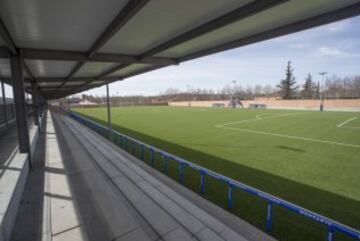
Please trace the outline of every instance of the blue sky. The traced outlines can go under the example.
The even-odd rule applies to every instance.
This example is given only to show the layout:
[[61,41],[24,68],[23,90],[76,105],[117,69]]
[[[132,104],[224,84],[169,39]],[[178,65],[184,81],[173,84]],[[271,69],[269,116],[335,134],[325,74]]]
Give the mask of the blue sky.
[[[236,81],[243,86],[259,84],[271,84],[275,86],[284,75],[284,69],[287,61],[291,60],[295,69],[296,80],[301,85],[308,73],[312,73],[316,80],[320,78],[317,72],[326,71],[331,75],[335,74],[341,76],[360,74],[360,16],[337,22],[297,33],[235,49],[183,63],[178,66],[172,66],[120,81],[110,85],[111,94],[130,95],[138,94],[153,95],[162,92],[169,88],[177,88],[181,90],[186,90],[188,85],[197,88],[208,88],[216,90],[231,84],[232,79]],[[92,94],[105,95],[105,86],[86,92]]]
[[[227,85],[231,85],[233,80],[245,87],[249,85],[262,84],[270,84],[274,86],[284,77],[284,71],[287,61],[291,60],[295,69],[296,80],[300,86],[309,72],[314,76],[315,80],[319,79],[318,71],[326,71],[331,75],[335,74],[341,76],[360,74],[360,16],[274,39],[254,44],[205,57],[183,63],[177,66],[172,66],[120,81],[110,85],[111,94],[130,95],[140,94],[147,95],[154,95],[164,91],[169,88],[175,88],[186,91],[188,85],[194,88],[204,88],[218,90]],[[85,92],[94,95],[105,95],[105,86]]]

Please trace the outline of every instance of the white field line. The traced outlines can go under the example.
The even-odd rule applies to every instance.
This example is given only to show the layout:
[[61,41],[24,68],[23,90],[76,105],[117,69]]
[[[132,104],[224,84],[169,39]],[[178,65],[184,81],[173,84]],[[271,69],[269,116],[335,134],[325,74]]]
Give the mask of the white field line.
[[345,143],[332,141],[316,139],[303,137],[297,136],[288,135],[275,133],[268,132],[256,131],[244,129],[240,129],[232,127],[218,126],[215,127],[226,129],[243,132],[258,134],[274,136],[285,138],[300,140],[314,142],[326,144],[329,144],[343,146],[356,148],[360,148],[360,145]]
[[257,121],[267,119],[282,117],[294,115],[304,114],[306,113],[289,113],[287,114],[280,114],[268,117],[261,117],[261,115],[256,115],[256,118],[249,119],[238,121],[214,125],[217,127],[219,127],[231,125],[244,123],[249,122]]
[[352,129],[356,129],[360,130],[360,127],[348,126],[341,126],[341,128],[347,128]]
[[346,124],[349,123],[354,120],[358,118],[359,117],[353,117],[337,125],[337,127],[341,127]]
[[[256,121],[273,118],[280,117],[291,116],[289,115],[306,114],[304,113],[291,113],[287,114],[283,114],[267,117],[260,118],[261,115],[257,115],[256,118],[233,122],[222,124],[215,125],[215,127],[225,129],[249,133],[266,135],[275,136],[283,138],[295,139],[300,140],[313,142],[343,146],[355,148],[360,148],[360,145],[332,141],[317,139],[298,136],[295,136],[283,134],[268,132],[257,131],[245,129],[241,129],[233,127],[228,127],[228,125],[240,124],[242,123]],[[356,127],[352,127],[356,129],[358,128]],[[349,127],[347,126],[341,126],[344,127]]]

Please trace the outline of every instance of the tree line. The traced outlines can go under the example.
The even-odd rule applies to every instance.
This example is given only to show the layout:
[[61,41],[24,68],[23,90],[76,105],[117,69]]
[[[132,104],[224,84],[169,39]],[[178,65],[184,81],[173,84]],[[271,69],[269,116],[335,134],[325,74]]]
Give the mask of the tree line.
[[[270,84],[261,85],[261,84],[241,86],[241,84],[227,85],[218,90],[202,88],[196,88],[188,86],[186,91],[175,88],[170,88],[155,96],[144,96],[140,95],[134,96],[110,96],[112,103],[120,105],[133,105],[156,104],[166,103],[169,101],[182,101],[227,100],[233,97],[240,99],[253,99],[259,97],[267,97],[287,99],[318,99],[322,98],[331,99],[360,99],[360,75],[341,77],[334,75],[327,77],[323,82],[315,81],[313,76],[309,73],[303,81],[297,81],[295,77],[291,61],[286,64],[284,79],[281,79],[278,84],[274,86]],[[95,96],[82,94],[82,96],[77,98],[77,101],[84,99],[97,103],[104,103],[106,100],[105,96]]]
[[[304,81],[302,85],[298,85],[295,78],[294,73],[294,69],[291,65],[291,60],[287,64],[285,71],[285,78],[281,80],[277,86],[279,94],[283,99],[317,99],[321,98],[332,99],[360,99],[360,75],[349,76],[345,77],[339,77],[333,74],[331,77],[327,77],[323,84],[318,81],[314,81],[312,75],[309,73]],[[325,74],[324,72],[319,74]]]

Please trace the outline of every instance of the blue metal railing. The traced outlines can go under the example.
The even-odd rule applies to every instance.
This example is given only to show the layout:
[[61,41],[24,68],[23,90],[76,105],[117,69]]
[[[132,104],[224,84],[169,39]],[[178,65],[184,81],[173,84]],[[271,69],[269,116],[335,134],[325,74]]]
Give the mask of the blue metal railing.
[[146,148],[150,154],[150,161],[153,166],[154,162],[154,157],[155,153],[160,154],[163,158],[162,170],[166,175],[168,171],[168,163],[170,159],[176,161],[179,165],[179,182],[183,184],[184,178],[184,169],[187,167],[199,172],[200,176],[200,194],[204,194],[206,185],[205,181],[205,177],[208,176],[225,183],[228,187],[227,206],[231,209],[233,205],[233,192],[235,188],[258,197],[268,202],[267,208],[266,223],[265,229],[267,232],[271,232],[272,226],[273,206],[276,205],[280,206],[292,212],[324,225],[328,228],[327,241],[333,241],[335,232],[342,233],[356,240],[360,240],[360,231],[354,229],[316,213],[284,200],[234,180],[212,171],[192,163],[152,146],[135,139],[129,136],[125,135],[113,130],[110,133],[107,127],[101,125],[89,119],[83,117],[73,112],[69,112],[69,116],[107,138],[111,137],[113,142],[126,149],[130,148],[130,153],[135,154],[135,145],[140,146],[140,155],[142,160],[144,160],[145,152]]

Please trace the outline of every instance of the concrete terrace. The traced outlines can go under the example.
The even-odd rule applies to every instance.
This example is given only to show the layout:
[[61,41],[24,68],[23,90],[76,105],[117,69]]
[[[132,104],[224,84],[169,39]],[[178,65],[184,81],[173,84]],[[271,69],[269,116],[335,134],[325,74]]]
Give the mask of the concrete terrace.
[[232,240],[236,241],[249,240],[274,240],[273,238],[224,210],[212,204],[128,154],[107,140],[71,119],[62,115],[48,112],[33,159],[33,166],[29,175],[12,234],[11,240],[118,240]]

